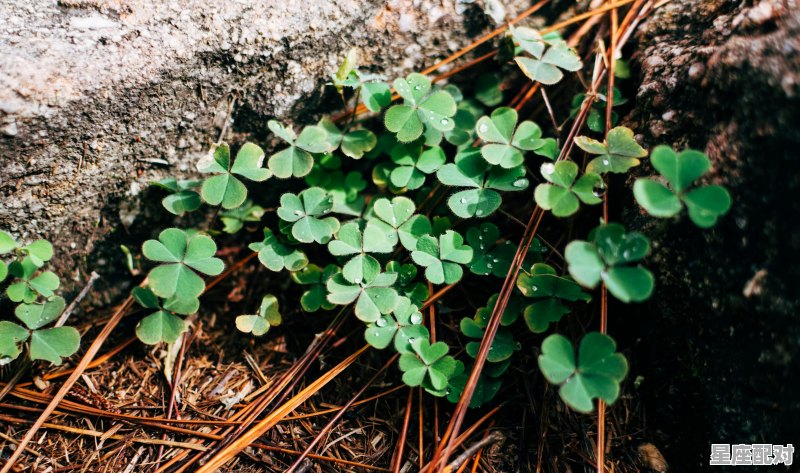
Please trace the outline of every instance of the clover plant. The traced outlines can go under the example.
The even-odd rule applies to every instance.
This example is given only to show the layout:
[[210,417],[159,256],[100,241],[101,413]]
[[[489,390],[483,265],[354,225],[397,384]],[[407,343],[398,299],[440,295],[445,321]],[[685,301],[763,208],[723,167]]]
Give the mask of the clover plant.
[[242,315],[236,317],[236,325],[239,330],[246,333],[251,333],[256,336],[264,335],[272,326],[280,325],[282,319],[279,311],[277,298],[272,295],[265,295],[256,314]]
[[670,186],[653,179],[637,179],[632,190],[637,202],[651,215],[657,217],[671,217],[677,215],[685,205],[688,209],[689,218],[699,227],[706,228],[714,226],[720,216],[725,214],[730,209],[731,199],[727,190],[719,185],[699,186],[689,191],[690,186],[709,171],[711,164],[707,156],[699,151],[687,149],[677,153],[667,146],[661,145],[653,149],[650,159],[653,166]]
[[590,296],[582,291],[581,287],[568,277],[558,276],[554,268],[544,263],[537,263],[532,266],[529,273],[523,273],[518,276],[516,282],[518,290],[527,298],[536,300],[524,309],[523,317],[529,329],[535,333],[541,333],[546,331],[551,323],[555,323],[571,311],[565,302],[583,301],[587,302],[591,300]]
[[243,177],[255,182],[262,182],[273,175],[270,171],[261,167],[264,157],[264,152],[259,146],[247,142],[238,152],[235,159],[231,165],[230,150],[227,144],[223,143],[217,146],[213,154],[213,159],[207,159],[198,163],[198,170],[203,173],[210,173],[215,175],[203,181],[200,194],[205,201],[212,205],[220,205],[226,209],[236,208],[243,204],[247,196],[247,188],[237,176]]
[[640,164],[639,158],[647,156],[647,151],[636,142],[632,130],[621,126],[610,129],[603,143],[585,136],[578,136],[575,140],[575,144],[588,153],[599,156],[590,160],[585,171],[598,174],[611,173],[625,173],[631,168]]
[[524,163],[524,151],[533,151],[537,154],[554,159],[556,146],[555,140],[551,138],[543,139],[541,128],[535,123],[531,121],[524,121],[517,126],[518,116],[517,111],[508,107],[501,107],[494,110],[490,116],[482,116],[477,123],[477,133],[484,143],[481,148],[481,154],[489,164],[500,166],[507,169],[514,168]]
[[455,100],[448,92],[441,90],[432,91],[431,81],[423,75],[416,73],[412,73],[406,78],[399,78],[394,81],[394,87],[397,92],[404,100],[404,104],[391,106],[385,114],[384,122],[387,130],[396,134],[396,139],[400,142],[411,142],[417,139],[422,135],[425,127],[440,132],[447,132],[455,127],[453,118],[456,113],[457,106]]
[[511,27],[512,38],[517,42],[522,50],[530,56],[522,55],[513,58],[523,73],[533,81],[548,85],[557,84],[564,76],[562,70],[571,71],[578,71],[582,69],[583,65],[577,52],[573,49],[562,39],[552,36],[543,37],[536,30],[526,27]]
[[590,205],[598,204],[603,201],[598,196],[599,190],[604,187],[602,179],[598,174],[588,172],[576,180],[578,172],[578,165],[570,161],[561,161],[554,163],[544,163],[541,167],[541,173],[547,182],[537,186],[534,193],[535,202],[542,208],[551,211],[556,217],[567,217],[578,211],[579,202]]

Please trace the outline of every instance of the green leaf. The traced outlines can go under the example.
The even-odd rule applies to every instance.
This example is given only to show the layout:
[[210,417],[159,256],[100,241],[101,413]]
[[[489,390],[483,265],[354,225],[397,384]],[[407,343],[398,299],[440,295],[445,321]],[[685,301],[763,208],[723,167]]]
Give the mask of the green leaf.
[[376,321],[367,325],[365,332],[365,340],[372,346],[379,349],[383,349],[389,346],[395,338],[396,335],[408,327],[421,325],[422,319],[422,315],[416,305],[407,297],[399,297],[393,310],[391,315],[383,315]]
[[42,304],[19,304],[15,310],[16,317],[24,323],[29,329],[33,330],[38,329],[48,324],[56,319],[63,311],[65,307],[65,302],[63,298],[59,297],[55,297]]
[[[520,344],[514,340],[512,331],[505,327],[498,328],[498,330],[490,348],[486,360],[493,363],[501,362],[509,359],[515,351],[521,348]],[[480,342],[474,341],[466,343],[465,350],[470,357],[476,358],[478,352],[480,347]],[[464,318],[461,322],[462,332],[467,333],[464,329],[464,325],[475,324],[470,318]],[[480,329],[480,336],[475,338],[483,339],[483,329]]]
[[29,338],[29,331],[22,327],[14,323],[7,321],[0,321],[0,361],[5,361],[9,358],[13,360],[17,358],[21,352],[21,345]]
[[725,214],[730,209],[731,203],[731,198],[726,189],[721,186],[715,185],[696,188],[684,195],[684,200],[687,206],[690,219],[699,227],[704,228],[709,228],[715,225],[718,217]]
[[380,198],[374,201],[372,210],[376,218],[371,221],[389,235],[389,241],[394,242],[399,238],[402,245],[407,249],[413,251],[416,247],[417,240],[423,235],[431,233],[431,225],[426,216],[414,214],[416,208],[413,201],[406,197],[399,196],[392,199]]
[[280,271],[284,269],[291,271],[297,271],[302,269],[308,264],[308,260],[305,254],[301,250],[290,247],[281,243],[275,234],[268,228],[264,228],[263,232],[264,236],[263,241],[250,244],[249,247],[252,251],[257,251],[259,260],[263,265],[272,271]]
[[506,277],[517,249],[516,245],[509,241],[505,241],[501,243],[497,241],[500,236],[500,231],[496,225],[486,222],[477,227],[470,227],[466,233],[466,241],[474,251],[473,259],[470,264],[470,269],[472,273],[480,275],[492,274],[497,277]]
[[668,188],[664,185],[656,181],[648,179],[637,179],[634,184],[633,190],[635,198],[638,204],[645,208],[650,215],[658,217],[671,217],[679,213],[683,207],[680,198]]
[[330,241],[328,247],[330,253],[335,256],[347,256],[356,255],[343,267],[343,274],[350,282],[357,283],[366,278],[368,274],[375,274],[380,271],[380,264],[367,253],[390,253],[397,241],[394,235],[386,233],[384,229],[371,222],[366,223],[353,221],[343,224],[337,235],[337,239]]
[[136,335],[144,344],[153,345],[163,342],[170,343],[177,341],[180,336],[186,329],[186,324],[181,318],[167,311],[161,310],[144,317],[136,326]]
[[580,289],[582,288],[570,278],[558,276],[555,270],[549,265],[542,263],[535,263],[531,269],[530,274],[520,274],[517,279],[517,287],[524,296],[538,300],[524,309],[524,319],[530,330],[535,333],[541,333],[547,330],[550,323],[558,322],[564,314],[569,313],[569,308],[561,301],[572,302],[580,300],[588,302],[591,298]]
[[645,157],[648,153],[634,139],[633,131],[626,127],[619,126],[612,129],[608,132],[606,141],[602,143],[584,136],[580,136],[575,139],[575,144],[588,153],[601,155],[591,160],[585,171],[599,174],[610,172],[615,173],[625,173],[631,168],[640,164],[639,158]]
[[455,215],[463,218],[476,217],[485,217],[497,210],[503,201],[498,191],[519,191],[528,188],[528,180],[524,177],[525,173],[524,166],[508,169],[489,165],[481,156],[477,149],[473,148],[458,152],[455,163],[445,164],[437,173],[437,178],[445,185],[456,187],[464,187],[469,188],[453,194],[448,200],[448,205]]
[[201,294],[205,287],[203,280],[195,271],[212,276],[220,274],[224,268],[223,261],[213,256],[216,252],[216,245],[210,237],[200,234],[189,235],[185,231],[175,228],[163,230],[159,235],[158,240],[149,240],[144,243],[142,248],[144,256],[153,261],[168,263],[157,267],[151,270],[148,276],[149,286],[156,295],[163,298],[170,298],[175,295],[184,300],[197,298]]
[[372,112],[378,112],[382,109],[388,107],[391,103],[391,90],[387,83],[374,81],[376,82],[364,82],[361,86],[361,99],[363,104]]
[[292,279],[298,284],[311,286],[302,294],[300,301],[303,310],[307,312],[314,312],[320,309],[327,310],[332,310],[336,305],[327,301],[327,294],[326,283],[332,276],[340,271],[340,268],[334,265],[329,265],[322,269],[315,265],[310,264],[301,270],[292,273]]
[[0,230],[0,254],[5,254],[11,252],[19,246],[17,242],[12,238],[10,234],[4,231]]
[[420,144],[398,144],[392,149],[391,154],[392,161],[397,165],[391,172],[389,176],[391,184],[397,188],[405,188],[411,190],[417,189],[423,185],[425,181],[425,176],[436,171],[445,163],[446,159],[444,152],[440,147],[434,147],[422,152]]
[[639,302],[651,297],[655,279],[646,268],[627,266],[644,258],[649,251],[649,240],[642,234],[635,232],[627,232],[620,224],[605,224],[598,227],[590,233],[591,242],[583,241],[574,241],[568,244],[565,251],[569,272],[576,281],[582,285],[592,288],[602,279],[611,294],[623,302]]
[[427,235],[420,238],[417,244],[417,249],[410,254],[415,263],[426,268],[425,273],[426,278],[434,284],[452,284],[461,279],[463,271],[460,265],[467,264],[472,260],[473,254],[472,248],[463,244],[463,237],[450,229],[442,235],[438,239]]
[[53,248],[51,243],[45,240],[36,240],[30,244],[22,247],[21,249],[23,253],[27,255],[31,262],[37,267],[43,266],[45,262],[50,260],[53,255]]
[[327,281],[326,286],[328,290],[327,301],[339,305],[346,305],[356,301],[355,313],[358,318],[365,322],[377,322],[381,315],[389,314],[396,305],[398,297],[396,290],[391,287],[397,279],[397,273],[381,273],[365,275],[364,279],[358,283],[352,283],[346,279],[342,273],[337,273]]
[[303,177],[311,171],[314,161],[312,153],[320,153],[330,151],[331,147],[328,141],[328,133],[323,127],[315,125],[305,127],[298,137],[293,131],[274,120],[270,120],[267,125],[276,135],[288,143],[289,147],[282,149],[271,156],[268,161],[269,170],[277,177],[283,179],[291,177]]
[[488,107],[493,107],[499,105],[503,99],[503,93],[501,89],[501,79],[498,74],[488,73],[478,77],[475,87],[475,98]]
[[536,58],[540,58],[544,52],[546,45],[542,37],[537,30],[527,27],[516,27],[512,25],[509,27],[513,40],[518,43],[521,48]]
[[545,210],[551,210],[556,217],[565,217],[573,214],[579,209],[580,201],[593,205],[603,201],[594,194],[594,188],[601,186],[602,180],[599,175],[591,173],[585,174],[575,183],[579,167],[572,161],[560,161],[555,163],[544,163],[541,167],[542,176],[550,183],[539,184],[535,190],[534,197],[537,204]]
[[701,177],[708,172],[711,166],[710,161],[704,153],[690,149],[686,149],[677,155],[669,146],[661,145],[654,148],[650,157],[652,165],[661,175],[665,177],[672,187],[675,192],[679,194],[685,191],[693,182]]
[[444,342],[438,342],[431,344],[427,339],[420,339],[412,343],[413,353],[403,353],[399,360],[399,366],[403,373],[403,382],[410,386],[419,386],[425,383],[433,390],[437,391],[446,389],[449,379],[456,373],[457,363],[453,356],[447,355],[448,347]]
[[292,236],[299,241],[305,243],[317,242],[325,245],[339,228],[339,222],[334,217],[319,218],[330,212],[333,206],[333,199],[324,189],[317,187],[312,187],[302,191],[297,195],[288,193],[282,195],[280,200],[281,204],[277,211],[279,218],[284,221],[292,223],[291,230]]
[[220,213],[220,221],[224,224],[223,231],[226,233],[232,234],[236,233],[243,228],[245,223],[250,222],[260,222],[265,212],[261,206],[255,205],[250,200],[246,200],[241,206],[230,210],[225,210]]
[[171,213],[175,215],[182,215],[187,212],[191,212],[196,210],[201,206],[202,202],[200,194],[192,190],[184,190],[168,195],[162,199],[162,206]]
[[624,356],[616,352],[616,344],[611,338],[604,334],[593,332],[584,336],[580,343],[577,365],[572,345],[565,337],[556,334],[546,338],[542,345],[542,352],[538,360],[541,371],[549,382],[560,385],[559,394],[565,403],[579,412],[588,413],[594,409],[593,399],[599,398],[612,405],[619,395],[619,383],[625,378],[628,368]]
[[429,79],[420,74],[412,73],[406,78],[397,78],[394,83],[395,90],[402,96],[405,102],[401,105],[395,105],[388,109],[384,117],[386,129],[396,134],[398,142],[412,142],[421,136],[425,128],[431,129],[439,132],[451,131],[455,127],[453,117],[456,113],[457,107],[454,99],[448,92],[441,90],[431,92],[431,84]]
[[480,118],[477,123],[477,134],[485,143],[481,148],[481,154],[488,163],[508,169],[520,166],[524,161],[523,152],[529,150],[538,150],[547,144],[546,140],[541,139],[542,132],[538,125],[530,121],[524,121],[516,128],[518,117],[516,110],[509,107],[501,107],[494,110],[490,117],[485,116]]
[[251,333],[256,336],[260,336],[266,333],[271,326],[280,324],[282,320],[279,310],[277,298],[272,295],[267,295],[262,298],[260,307],[257,314],[251,315],[241,315],[236,317],[236,325],[239,330],[246,333]]
[[34,331],[31,335],[30,348],[30,358],[33,360],[45,360],[57,365],[62,362],[62,357],[69,357],[78,350],[80,341],[80,334],[74,327],[56,327],[48,329]]
[[526,31],[526,38],[520,41],[521,46],[533,55],[533,58],[521,56],[513,58],[523,73],[533,81],[547,85],[551,85],[560,81],[564,77],[561,69],[569,71],[579,71],[583,65],[576,51],[563,40],[549,41],[550,45],[544,52],[544,44]]
[[5,262],[1,261],[0,262],[0,282],[2,282],[7,277],[8,273],[8,268]]
[[342,139],[341,149],[344,154],[354,159],[359,159],[367,152],[373,149],[377,143],[377,137],[372,131],[366,130],[355,130],[344,135]]
[[200,172],[216,174],[203,182],[200,194],[205,201],[212,205],[219,205],[228,210],[239,206],[245,201],[247,194],[247,188],[234,174],[241,176],[253,181],[260,182],[267,179],[272,175],[269,170],[261,168],[264,157],[263,150],[255,144],[247,143],[241,148],[231,168],[230,151],[226,142],[216,147],[212,159],[206,159],[197,164]]

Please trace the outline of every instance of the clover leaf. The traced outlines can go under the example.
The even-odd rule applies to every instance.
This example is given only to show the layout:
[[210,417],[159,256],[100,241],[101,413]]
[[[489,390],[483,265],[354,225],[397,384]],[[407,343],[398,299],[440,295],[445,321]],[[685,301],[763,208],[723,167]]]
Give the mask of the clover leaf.
[[399,340],[397,344],[400,345],[399,351],[408,339],[418,334],[418,328],[410,328],[415,326],[420,327],[423,319],[419,308],[408,297],[398,297],[396,304],[391,314],[384,315],[374,322],[367,324],[365,331],[365,340],[372,346],[379,349],[383,349],[390,345],[397,335]]
[[372,112],[378,112],[383,108],[387,107],[391,102],[391,90],[387,84],[378,80],[374,75],[363,73],[356,69],[357,65],[357,56],[354,49],[351,49],[338,70],[332,77],[333,83],[336,87],[340,95],[343,95],[343,87],[357,88],[363,104]]
[[448,354],[449,348],[443,341],[432,344],[426,339],[419,339],[411,344],[414,353],[403,353],[399,360],[399,366],[403,374],[403,382],[409,386],[422,386],[433,395],[443,396],[449,380],[456,372],[457,364],[456,360]]
[[80,335],[74,327],[54,327],[46,329],[40,329],[55,320],[63,311],[65,307],[65,300],[60,297],[55,297],[41,304],[33,304],[23,303],[16,307],[15,316],[24,323],[27,328],[22,327],[12,322],[0,321],[0,358],[16,358],[21,353],[21,344],[30,339],[29,355],[31,360],[39,359],[49,361],[54,364],[60,364],[63,357],[68,357],[75,353],[79,347]]
[[291,273],[292,279],[298,284],[310,286],[302,295],[300,299],[300,303],[304,311],[309,312],[314,312],[320,309],[327,310],[333,309],[335,305],[327,300],[327,291],[326,286],[327,282],[332,276],[341,270],[338,266],[331,264],[322,269],[313,264],[309,264],[300,270]]
[[291,271],[298,271],[305,267],[308,263],[308,259],[305,254],[301,250],[290,247],[281,243],[275,234],[268,228],[264,228],[263,232],[264,236],[263,241],[250,244],[249,247],[252,251],[257,251],[259,260],[263,265],[272,271],[278,272],[284,269]]
[[240,206],[230,210],[226,210],[220,213],[220,220],[223,224],[223,232],[231,234],[236,233],[243,228],[245,223],[250,222],[260,222],[265,212],[264,208],[254,204],[249,199]]
[[[587,127],[594,132],[601,133],[605,132],[606,121],[607,95],[607,87],[603,86],[595,96],[597,100],[593,101],[586,120]],[[570,117],[573,118],[577,116],[581,109],[586,96],[585,92],[574,95],[571,105],[572,107]],[[620,90],[615,87],[613,89],[613,99],[612,106],[617,107],[628,102],[622,95]],[[615,126],[618,121],[618,114],[614,111],[611,112],[611,126]],[[617,60],[618,65],[620,60]]]
[[22,254],[25,255],[25,259],[37,267],[41,267],[53,257],[53,248],[51,243],[46,240],[37,240],[27,245],[23,246],[19,249]]
[[503,93],[501,87],[502,83],[500,75],[492,73],[486,73],[488,74],[483,74],[477,78],[475,86],[475,98],[487,107],[494,107],[501,103],[503,99]]
[[61,285],[58,276],[54,273],[50,271],[43,271],[39,272],[35,263],[37,260],[30,257],[25,257],[22,261],[16,260],[11,262],[8,266],[8,273],[19,280],[9,285],[6,291],[7,295],[12,302],[19,302],[30,303],[34,301],[38,295],[47,298],[54,296],[54,291]]
[[463,237],[455,231],[449,230],[437,238],[427,235],[421,237],[417,243],[417,249],[412,252],[411,256],[415,263],[426,268],[425,273],[426,278],[433,284],[453,284],[462,278],[463,271],[460,265],[471,263],[473,255],[473,250],[470,246],[463,244]]
[[542,139],[542,132],[539,126],[531,121],[523,121],[517,128],[518,115],[515,109],[508,107],[501,107],[494,110],[490,116],[482,116],[477,123],[477,134],[485,143],[481,148],[481,154],[488,163],[508,169],[516,167],[524,163],[523,151],[533,151],[540,155],[540,150],[548,150],[554,148],[555,142],[552,138]]
[[574,214],[579,209],[579,201],[591,205],[597,204],[603,201],[596,194],[604,185],[601,177],[597,174],[587,173],[576,180],[578,172],[578,165],[571,161],[560,161],[555,163],[544,163],[541,167],[542,176],[550,183],[539,184],[536,188],[534,194],[535,201],[542,209],[552,211],[553,215],[559,217],[565,217]]
[[577,364],[573,346],[567,338],[557,334],[551,335],[543,341],[538,361],[540,369],[545,377],[550,383],[561,385],[559,392],[560,396],[565,403],[579,412],[588,413],[594,411],[593,399],[598,398],[602,399],[608,404],[612,404],[619,396],[619,384],[625,378],[628,368],[627,362],[624,356],[616,352],[616,344],[612,338],[598,332],[591,332],[584,336],[579,344]]
[[655,180],[649,179],[638,179],[634,184],[634,195],[638,203],[647,210],[650,215],[657,217],[671,217],[679,213],[685,203],[690,218],[698,227],[707,228],[714,226],[719,216],[724,215],[730,209],[731,203],[730,195],[724,187],[717,185],[702,186],[687,192],[692,183],[707,173],[711,165],[710,161],[704,153],[690,149],[677,153],[666,145],[656,146],[651,155],[651,162],[655,169],[669,182],[669,187]]
[[479,117],[483,114],[483,109],[475,100],[466,100],[458,101],[456,113],[453,118],[454,122],[454,128],[444,133],[445,140],[455,146],[462,147],[474,142],[475,130],[475,126]]
[[274,120],[270,120],[267,125],[273,133],[289,144],[289,146],[271,155],[268,161],[268,167],[275,176],[282,179],[293,177],[303,177],[311,171],[314,163],[313,153],[322,153],[330,150],[331,146],[328,141],[328,134],[323,127],[314,125],[304,127],[298,137],[292,129]]
[[[508,327],[499,327],[490,347],[486,360],[493,363],[504,361],[510,358],[516,350],[520,349],[521,345],[514,340],[513,333]],[[479,350],[481,342],[485,334],[485,330],[488,323],[488,318],[483,317],[482,314],[476,314],[475,318],[462,318],[460,325],[461,332],[466,336],[470,338],[478,339],[480,341],[471,341],[467,343],[465,350],[470,357],[475,358]]]
[[[523,300],[515,294],[512,294],[508,301],[501,318],[500,325],[504,327],[509,326],[516,322],[523,310]],[[487,301],[486,305],[478,309],[473,319],[481,328],[485,328],[488,324],[496,304],[499,297],[499,293],[494,293]]]
[[497,277],[506,277],[518,247],[509,241],[497,242],[501,232],[496,225],[486,222],[477,227],[470,227],[466,233],[466,241],[474,251],[474,255],[470,265],[471,272],[478,275],[487,275],[491,274]]
[[261,182],[271,177],[272,173],[267,169],[261,167],[264,157],[264,151],[258,146],[251,143],[245,143],[240,149],[232,166],[230,156],[230,149],[225,142],[215,148],[212,159],[205,159],[198,163],[198,170],[202,173],[211,173],[215,175],[204,180],[200,193],[203,199],[211,205],[220,205],[225,209],[231,209],[239,206],[245,201],[247,194],[247,188],[234,174],[256,182]]
[[214,257],[217,249],[216,245],[210,237],[200,234],[191,234],[176,228],[169,228],[160,233],[157,240],[148,240],[143,244],[142,249],[144,256],[153,261],[166,263],[152,269],[148,276],[148,285],[157,296],[168,299],[174,296],[182,300],[191,300],[197,298],[205,288],[205,284],[203,280],[196,272],[211,276],[219,275],[224,268],[223,262],[218,258]]
[[183,300],[174,296],[164,301],[163,305],[151,288],[143,287],[136,287],[131,294],[140,306],[157,311],[143,318],[136,326],[136,335],[145,344],[154,345],[162,342],[171,343],[176,342],[187,327],[183,319],[174,314],[188,315],[197,312],[199,305],[199,300],[195,298]]
[[529,53],[533,57],[521,56],[514,57],[515,61],[523,73],[533,81],[539,82],[545,85],[551,85],[560,81],[564,77],[561,69],[569,71],[579,71],[583,65],[577,52],[561,39],[549,38],[544,38],[535,30],[525,27],[511,28],[514,38],[525,52]]
[[563,301],[572,302],[580,300],[587,302],[591,300],[590,296],[582,291],[580,286],[568,277],[558,276],[554,268],[544,263],[533,264],[529,274],[523,273],[518,276],[516,283],[519,290],[525,297],[537,300],[525,308],[523,315],[528,328],[534,333],[541,333],[547,330],[550,323],[558,322],[562,316],[567,314],[570,310]]
[[437,173],[437,178],[445,185],[467,189],[457,192],[448,199],[448,205],[455,215],[462,218],[479,217],[485,217],[497,210],[502,203],[502,199],[498,191],[520,191],[526,189],[529,183],[525,177],[525,169],[521,166],[510,169],[490,165],[482,158],[477,148],[463,150],[456,155],[455,163],[446,164]]
[[599,156],[591,160],[586,168],[587,172],[601,174],[609,172],[614,173],[623,173],[640,164],[639,158],[647,156],[647,151],[636,142],[632,130],[626,127],[621,126],[610,129],[604,142],[600,142],[591,138],[583,136],[576,137],[575,144],[585,151]]
[[318,187],[312,187],[301,191],[298,195],[287,193],[282,195],[280,201],[281,205],[276,211],[281,220],[291,223],[291,234],[299,241],[305,243],[317,242],[325,245],[339,228],[339,222],[334,217],[319,218],[330,212],[333,206],[332,196],[323,189]]
[[604,224],[594,229],[590,234],[590,241],[574,241],[568,244],[565,251],[565,256],[571,276],[580,284],[593,289],[602,279],[611,294],[623,302],[640,302],[650,297],[654,284],[653,276],[648,270],[640,266],[629,265],[641,260],[648,254],[650,246],[649,240],[639,232],[626,232],[623,226],[618,224]]
[[422,151],[421,145],[412,143],[408,144],[398,143],[391,151],[390,155],[393,162],[397,165],[389,174],[390,183],[397,188],[403,188],[411,190],[417,189],[423,185],[427,174],[431,174],[437,171],[446,161],[444,151],[438,146]]
[[398,276],[395,287],[401,295],[407,297],[415,304],[421,307],[430,294],[426,284],[417,280],[418,268],[413,264],[402,264],[396,261],[389,261],[386,265],[386,271],[396,273]]
[[342,274],[350,283],[359,283],[366,279],[371,279],[380,272],[380,263],[369,253],[391,253],[397,240],[390,240],[391,234],[386,233],[382,228],[370,222],[351,221],[342,225],[337,234],[337,238],[328,242],[328,251],[335,256],[353,256],[342,268]]
[[406,197],[398,196],[390,200],[386,198],[375,199],[372,209],[374,216],[370,221],[384,230],[389,236],[390,241],[395,241],[399,238],[401,244],[410,251],[416,249],[417,240],[423,235],[430,234],[432,230],[430,222],[426,216],[414,213],[416,209],[414,202]]
[[366,274],[363,280],[358,283],[352,283],[341,273],[337,273],[328,280],[326,284],[328,291],[327,301],[339,305],[346,305],[355,301],[355,315],[364,322],[375,322],[383,315],[390,313],[395,307],[398,296],[396,290],[391,287],[397,280],[397,273],[372,273]]
[[236,319],[236,326],[240,331],[258,336],[264,335],[272,326],[280,325],[282,319],[279,311],[277,298],[272,295],[265,295],[262,299],[261,305],[256,314],[252,315],[239,315]]
[[[498,363],[486,363],[479,377],[471,398],[469,404],[469,408],[477,408],[491,401],[496,395],[502,385],[502,381],[500,377],[507,369],[510,365],[510,360]],[[457,403],[460,399],[469,377],[469,371],[466,371],[464,364],[459,361],[454,374],[449,381],[446,393],[448,400],[453,403]]]
[[201,206],[202,202],[201,195],[193,189],[201,185],[201,181],[195,180],[177,180],[171,176],[157,181],[151,182],[151,185],[170,191],[170,194],[163,198],[161,202],[163,207],[172,214],[180,216],[187,212],[191,212],[196,210]]
[[[0,231],[0,255],[6,254],[11,252],[18,248],[18,244],[11,235],[1,230]],[[8,273],[8,266],[4,261],[0,260],[0,283],[7,277]]]
[[412,142],[422,135],[424,127],[433,129],[439,132],[446,132],[453,129],[454,125],[452,117],[456,114],[456,102],[448,92],[441,90],[431,93],[431,81],[423,75],[417,73],[413,73],[405,78],[399,78],[394,81],[394,87],[397,92],[404,100],[403,105],[395,105],[388,109],[384,118],[385,127],[396,135],[397,140],[401,142]]
[[331,119],[325,117],[320,120],[318,126],[326,131],[326,138],[329,145],[327,152],[331,152],[340,147],[342,152],[346,155],[354,159],[359,159],[366,153],[372,150],[377,145],[377,137],[372,131],[364,129],[342,132]]
[[361,173],[357,171],[353,171],[346,174],[340,171],[329,172],[322,169],[322,166],[316,166],[305,178],[306,183],[310,186],[316,186],[322,188],[328,192],[333,199],[333,204],[331,212],[355,216],[360,216],[365,206],[365,199],[361,192],[366,188],[367,184]]

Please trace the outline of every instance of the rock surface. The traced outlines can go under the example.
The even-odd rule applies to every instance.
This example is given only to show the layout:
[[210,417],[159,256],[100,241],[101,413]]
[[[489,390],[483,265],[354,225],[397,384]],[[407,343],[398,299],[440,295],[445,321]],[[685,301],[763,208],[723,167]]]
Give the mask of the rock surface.
[[639,353],[633,357],[644,378],[648,424],[673,471],[705,471],[711,443],[786,443],[800,435],[800,384],[795,380],[800,366],[800,327],[797,316],[800,305],[800,228],[795,217],[800,214],[800,161],[796,158],[800,143],[800,11],[794,2],[770,1],[698,1],[674,0],[660,9],[640,30],[635,58],[641,73],[632,125],[650,145],[663,143],[705,150],[715,166],[709,181],[725,183],[733,197],[733,210],[711,231],[698,230],[685,218],[678,224],[643,217],[637,209],[628,209],[628,223],[644,231],[659,243],[650,264],[662,270],[653,302],[641,324]]
[[[95,243],[122,224],[132,225],[139,209],[136,199],[149,179],[192,172],[194,163],[218,137],[223,128],[246,134],[263,134],[267,118],[292,118],[304,110],[316,112],[323,101],[324,86],[350,47],[359,47],[361,63],[390,78],[425,66],[464,45],[488,23],[482,11],[470,3],[417,0],[368,1],[352,0],[285,2],[242,0],[48,0],[40,2],[0,0],[0,137],[0,227],[22,238],[47,237],[53,241],[63,256],[66,249],[76,259],[91,252]],[[75,268],[74,261],[60,258],[62,268]]]

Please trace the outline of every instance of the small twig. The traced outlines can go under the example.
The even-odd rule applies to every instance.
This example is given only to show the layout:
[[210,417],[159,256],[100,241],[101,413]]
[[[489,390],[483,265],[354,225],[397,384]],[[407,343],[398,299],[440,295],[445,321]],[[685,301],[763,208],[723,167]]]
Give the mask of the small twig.
[[504,440],[504,435],[498,431],[493,431],[493,432],[479,441],[469,447],[457,457],[445,468],[444,473],[448,473],[453,470],[458,468],[472,457],[479,450],[487,446]]
[[78,295],[67,307],[58,319],[54,325],[57,327],[64,325],[80,302],[86,297],[96,281],[100,277],[96,272],[92,271],[86,284]]

